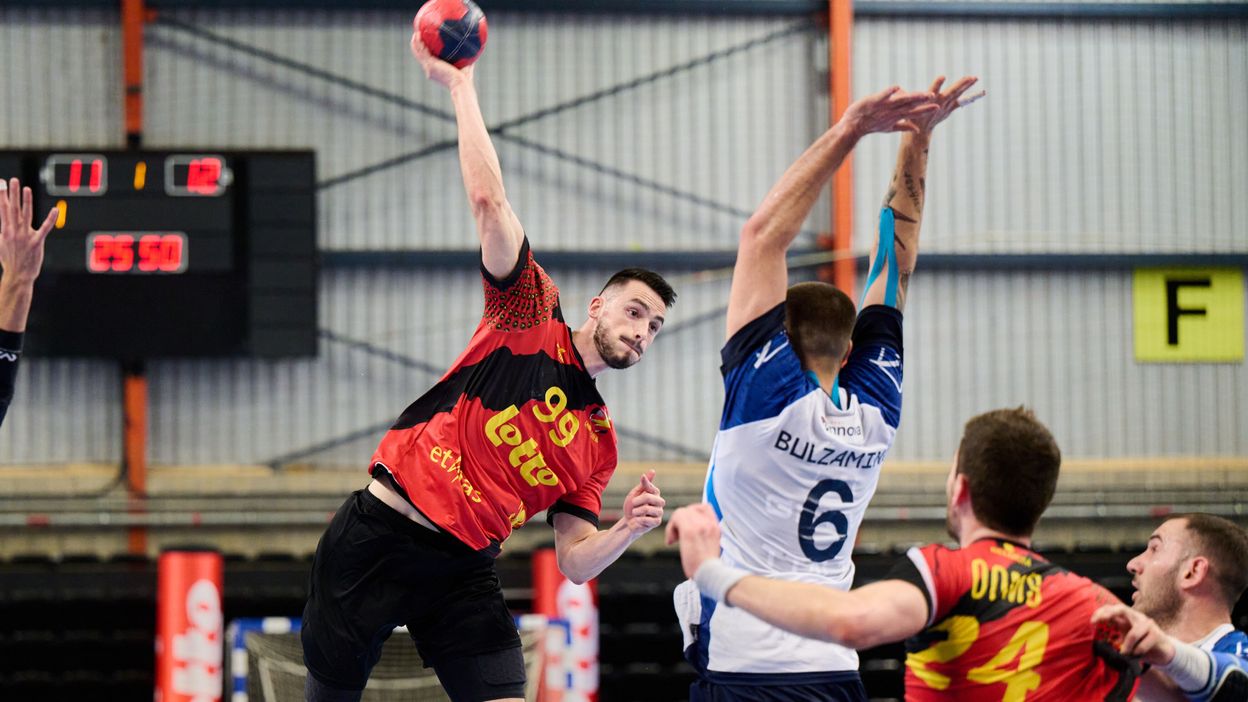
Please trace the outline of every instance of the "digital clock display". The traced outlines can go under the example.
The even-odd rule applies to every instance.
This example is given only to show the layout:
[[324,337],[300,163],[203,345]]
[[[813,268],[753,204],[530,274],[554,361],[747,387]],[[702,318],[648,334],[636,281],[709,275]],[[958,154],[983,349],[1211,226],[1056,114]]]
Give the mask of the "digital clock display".
[[153,274],[177,274],[185,271],[187,262],[187,235],[183,232],[93,232],[87,235],[87,269],[92,273]]
[[36,157],[40,186],[35,188],[35,208],[42,211],[55,207],[59,212],[56,225],[45,246],[45,270],[51,273],[118,274],[150,274],[155,275],[228,273],[237,270],[240,249],[237,233],[239,201],[235,192],[237,165],[232,155],[208,152],[52,152]]
[[16,177],[31,187],[35,212],[57,211],[54,227],[45,240],[43,264],[27,325],[31,355],[51,357],[101,357],[128,360],[175,357],[250,356],[272,358],[313,356],[318,348],[315,158],[310,151],[232,151],[215,149],[117,150],[82,147],[0,151],[0,178]]

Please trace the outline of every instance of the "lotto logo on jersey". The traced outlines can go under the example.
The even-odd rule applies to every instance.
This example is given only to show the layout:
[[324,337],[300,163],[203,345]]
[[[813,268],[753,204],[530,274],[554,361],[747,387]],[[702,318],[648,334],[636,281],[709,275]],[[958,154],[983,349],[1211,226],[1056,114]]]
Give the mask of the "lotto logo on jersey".
[[[517,469],[527,484],[532,487],[539,485],[552,486],[559,484],[558,476],[549,468],[535,438],[525,438],[518,424],[511,422],[521,413],[514,404],[487,420],[484,430],[487,438],[495,448],[505,444],[512,447],[508,454],[508,463]],[[570,411],[566,411],[568,398],[565,392],[557,386],[552,386],[545,391],[544,405],[534,405],[531,412],[539,422],[556,425],[548,431],[548,438],[557,447],[564,448],[574,439],[580,428],[580,420]]]

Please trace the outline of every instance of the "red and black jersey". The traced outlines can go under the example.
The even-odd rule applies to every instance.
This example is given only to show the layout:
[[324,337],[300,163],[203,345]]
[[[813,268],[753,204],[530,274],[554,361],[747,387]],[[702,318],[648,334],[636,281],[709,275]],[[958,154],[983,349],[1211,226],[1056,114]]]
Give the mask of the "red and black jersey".
[[466,349],[437,384],[407,408],[383,438],[371,461],[372,470],[387,469],[412,503],[428,519],[472,548],[494,550],[533,513],[566,511],[597,525],[601,494],[617,464],[617,440],[604,403],[573,344],[571,331],[562,318],[556,286],[534,259],[525,240],[515,271],[498,281],[483,269],[485,304],[483,317]]
[[997,539],[981,539],[962,549],[951,549],[936,545],[909,549],[908,558],[890,576],[913,582],[925,593],[929,606],[928,626],[906,642],[906,699],[911,701],[954,700],[961,702],[1109,701],[1130,699],[1138,682],[1139,666],[1129,664],[1091,623],[1091,615],[1100,605],[1119,602],[1109,591],[1094,582],[1051,563],[1025,547]]

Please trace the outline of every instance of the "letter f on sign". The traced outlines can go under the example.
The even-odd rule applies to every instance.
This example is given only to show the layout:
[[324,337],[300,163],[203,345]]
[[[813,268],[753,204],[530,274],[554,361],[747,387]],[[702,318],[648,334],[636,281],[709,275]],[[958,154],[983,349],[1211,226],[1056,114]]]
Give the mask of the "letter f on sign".
[[1194,308],[1188,308],[1180,307],[1178,299],[1179,291],[1184,287],[1193,287],[1208,288],[1212,286],[1212,279],[1206,278],[1179,279],[1167,278],[1165,282],[1167,302],[1167,343],[1171,346],[1179,345],[1178,326],[1179,318],[1184,315],[1207,316],[1207,311],[1204,307]]

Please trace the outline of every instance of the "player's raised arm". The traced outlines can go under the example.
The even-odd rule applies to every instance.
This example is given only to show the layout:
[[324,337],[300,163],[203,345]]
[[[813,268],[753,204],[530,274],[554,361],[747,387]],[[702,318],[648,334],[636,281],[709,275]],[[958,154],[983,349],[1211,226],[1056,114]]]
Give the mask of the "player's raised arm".
[[927,161],[932,129],[959,107],[971,103],[984,95],[983,91],[968,97],[964,95],[978,80],[974,77],[965,77],[946,90],[941,90],[944,79],[943,75],[935,80],[930,90],[936,97],[936,109],[911,119],[914,129],[903,134],[895,170],[881,211],[879,237],[872,251],[867,286],[861,308],[876,304],[885,304],[901,310],[904,306],[910,278],[917,262],[920,227],[925,198]]
[[0,180],[0,268],[3,272],[0,278],[0,423],[2,423],[13,394],[16,368],[22,345],[22,338],[33,296],[34,283],[41,270],[44,254],[44,243],[56,220],[57,210],[53,208],[37,230],[32,226],[33,196],[29,187],[23,189],[16,178],[6,183]]
[[895,86],[852,103],[839,121],[816,140],[787,170],[769,192],[741,231],[727,315],[726,338],[730,338],[745,325],[784,300],[788,286],[787,267],[785,255],[826,184],[862,136],[871,133],[914,129],[913,120],[936,109],[929,93],[906,93]]
[[0,330],[17,333],[24,332],[31,302],[33,286],[41,270],[44,254],[44,243],[56,220],[58,212],[54,207],[36,230],[32,225],[33,193],[29,187],[23,188],[17,179],[11,179],[8,183],[0,182],[0,268],[3,272],[0,282]]
[[524,236],[523,229],[506,198],[499,161],[482,116],[473,79],[473,66],[458,68],[432,55],[422,42],[417,31],[412,34],[411,51],[429,78],[449,89],[457,121],[460,164],[465,188],[477,227],[482,249],[482,262],[488,272],[497,279],[505,278],[516,266]]

